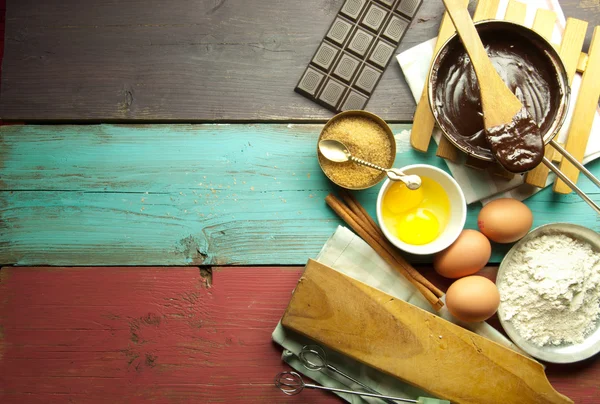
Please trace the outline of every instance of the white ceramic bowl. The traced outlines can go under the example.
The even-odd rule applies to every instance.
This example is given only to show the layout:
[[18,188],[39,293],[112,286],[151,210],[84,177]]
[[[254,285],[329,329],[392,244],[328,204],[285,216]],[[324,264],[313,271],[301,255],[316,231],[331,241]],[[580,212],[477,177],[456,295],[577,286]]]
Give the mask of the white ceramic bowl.
[[427,244],[421,245],[414,245],[405,243],[393,235],[385,226],[382,216],[382,203],[383,197],[392,183],[388,178],[384,183],[380,190],[378,195],[376,208],[377,216],[381,229],[388,240],[394,245],[402,250],[413,254],[424,255],[436,253],[446,248],[456,240],[463,229],[466,220],[467,212],[465,197],[459,185],[448,173],[434,166],[421,164],[416,164],[400,168],[404,173],[417,175],[427,177],[440,184],[443,188],[448,196],[450,203],[450,219],[444,231],[433,241]]

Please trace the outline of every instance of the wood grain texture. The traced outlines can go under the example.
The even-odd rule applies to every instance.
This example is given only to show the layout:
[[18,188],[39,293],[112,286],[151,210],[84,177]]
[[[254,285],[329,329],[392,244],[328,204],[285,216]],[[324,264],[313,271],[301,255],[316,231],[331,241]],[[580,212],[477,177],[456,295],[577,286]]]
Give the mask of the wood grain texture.
[[583,53],[583,51],[580,55],[577,65],[577,71],[578,73],[582,73],[584,72],[586,67],[587,67],[588,56],[587,53]]
[[435,396],[460,404],[512,404],[573,403],[570,399],[553,389],[545,375],[543,366],[537,362],[441,318],[353,279],[331,268],[312,260],[308,263],[281,321],[283,326],[308,337],[336,351],[429,392]]
[[[205,279],[198,268],[6,268],[0,269],[0,402],[7,404],[101,403],[132,404],[152,401],[160,404],[228,402],[251,402],[285,404],[316,403],[343,403],[328,393],[307,390],[297,397],[284,397],[271,385],[272,376],[288,367],[280,361],[281,350],[271,342],[270,335],[289,302],[303,268],[221,268],[212,270],[212,288],[205,287]],[[593,358],[583,363],[547,367],[547,374],[554,387],[580,404],[597,404],[600,359]],[[420,268],[438,287],[447,288],[449,281],[438,276],[429,268]],[[486,268],[486,275],[494,279],[495,268]]]
[[[6,49],[0,95],[0,117],[12,120],[90,120],[94,121],[165,120],[205,121],[324,120],[332,114],[292,91],[298,80],[344,0],[310,0],[302,2],[273,2],[266,0],[180,0],[169,2],[158,0],[129,0],[117,2],[90,0],[83,5],[78,0],[7,0],[7,20]],[[391,63],[366,108],[389,120],[411,121],[416,106],[398,66]],[[399,52],[435,36],[443,13],[441,1],[425,1],[399,48]],[[587,19],[592,24],[600,23],[600,9],[589,1],[565,0],[561,2],[566,15]]]
[[532,29],[542,36],[548,41],[550,42],[557,17],[556,13],[552,11],[545,9],[541,8],[537,9],[532,27]]
[[[434,128],[435,122],[428,99],[428,80],[426,80],[420,99],[416,107],[411,134],[411,146],[417,150],[425,152],[427,151],[431,140],[432,132]],[[446,11],[440,25],[436,42],[433,53],[435,55],[446,41],[455,33],[455,28]],[[462,2],[466,8],[468,1],[466,0]]]
[[[593,121],[598,109],[598,102],[600,98],[600,80],[597,79],[600,75],[600,25],[594,28],[594,35],[590,46],[589,57],[586,69],[582,76],[580,91],[575,102],[572,119],[564,149],[565,148],[577,161],[582,162],[591,131]],[[567,159],[563,159],[558,167],[572,182],[577,183],[579,176],[579,170],[572,164]],[[571,188],[565,183],[559,179],[554,182],[553,190],[558,193],[565,194],[572,192]]]
[[326,394],[307,390],[295,398],[286,397],[272,383],[277,372],[290,369],[280,360],[281,350],[271,342],[271,334],[283,312],[300,273],[298,268],[272,268],[213,270],[213,287],[207,288],[199,268],[114,268],[3,268],[0,273],[0,401],[4,404],[67,403],[180,403],[241,402],[274,403],[335,402]]
[[[304,264],[307,257],[314,257],[341,221],[325,204],[324,197],[334,189],[322,173],[315,158],[317,138],[322,125],[165,125],[9,126],[0,128],[0,178],[0,263],[24,265],[280,265]],[[554,196],[548,188],[525,202],[534,212],[535,226],[560,220],[581,224],[599,231],[600,221],[577,195]],[[396,167],[422,162],[446,169],[445,163],[431,152],[424,154],[413,151],[406,134],[397,144]],[[360,202],[374,218],[377,187],[356,194]],[[467,228],[475,228],[480,205],[475,203],[468,208]],[[600,201],[600,193],[589,181],[581,180],[581,186],[596,201]],[[497,263],[509,246],[495,246],[492,261]],[[391,125],[395,134],[407,129],[407,125]],[[588,166],[598,176],[600,163],[596,161]]]
[[[538,9],[536,13],[532,29],[535,31],[549,41],[550,41],[556,21],[556,14],[551,11],[543,9]],[[525,182],[531,185],[541,187],[545,186],[549,171],[548,167],[543,164],[540,164],[525,175]],[[556,150],[548,145],[546,145],[544,154],[551,162]],[[566,32],[570,31],[569,28]]]
[[572,18],[568,18],[566,23],[564,35],[560,47],[559,53],[564,64],[569,80],[569,84],[572,84],[581,55],[581,51],[587,29],[588,23],[585,21]]
[[[344,0],[310,0],[299,2],[259,0],[181,0],[165,2],[161,0],[130,0],[115,2],[89,0],[83,5],[77,0],[7,0],[7,33],[0,102],[0,115],[4,119],[31,120],[183,120],[187,121],[278,120],[323,120],[333,116],[330,112],[295,93],[293,89]],[[411,121],[415,105],[398,65],[392,62],[366,108],[389,120]],[[425,1],[399,48],[404,50],[434,36],[441,19],[442,2]]]
[[509,0],[507,8],[504,19],[507,21],[513,22],[519,24],[524,24],[527,5],[522,2],[514,0]]
[[458,162],[460,157],[460,151],[443,135],[442,135],[436,151],[436,156],[454,162]]
[[600,25],[600,2],[596,0],[558,0],[564,12],[566,18],[570,17],[583,20],[589,23],[590,29],[588,29],[586,34],[583,48],[584,52],[588,49],[591,42],[593,31],[594,26]]
[[[581,51],[587,27],[587,22],[571,18],[567,18],[565,30],[562,41],[559,47],[559,54],[565,66],[569,82],[571,84],[575,76],[576,71],[580,71],[581,59]],[[527,173],[525,179],[526,183],[539,187],[545,186],[549,172],[548,168],[545,165],[541,164],[533,170]],[[545,156],[553,161],[562,161],[562,155],[550,146],[546,146]],[[585,65],[587,66],[588,55],[585,55]],[[571,193],[570,187],[567,191],[565,188],[565,193]],[[548,20],[545,24],[549,24]]]

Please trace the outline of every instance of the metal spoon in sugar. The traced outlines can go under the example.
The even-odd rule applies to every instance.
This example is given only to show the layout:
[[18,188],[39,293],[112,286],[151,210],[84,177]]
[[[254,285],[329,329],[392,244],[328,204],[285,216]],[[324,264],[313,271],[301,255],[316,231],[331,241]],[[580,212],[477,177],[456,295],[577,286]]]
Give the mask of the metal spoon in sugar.
[[401,170],[394,168],[387,169],[366,161],[360,159],[353,156],[352,155],[344,143],[336,140],[329,139],[327,140],[321,140],[318,145],[319,150],[326,159],[335,162],[345,162],[350,161],[381,171],[385,172],[390,180],[403,182],[409,189],[414,190],[418,189],[421,185],[421,178],[417,175],[408,175],[402,172]]

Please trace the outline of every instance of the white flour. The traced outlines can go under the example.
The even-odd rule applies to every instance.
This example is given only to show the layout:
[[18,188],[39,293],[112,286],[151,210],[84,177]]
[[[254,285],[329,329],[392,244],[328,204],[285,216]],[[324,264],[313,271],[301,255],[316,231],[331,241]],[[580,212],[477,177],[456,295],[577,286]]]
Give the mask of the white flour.
[[600,311],[600,254],[593,251],[590,245],[564,235],[544,235],[528,241],[517,250],[507,266],[504,281],[498,285],[501,298],[499,313],[503,320],[509,320],[521,336],[540,346],[548,344],[554,345],[579,343],[598,326],[597,321]]

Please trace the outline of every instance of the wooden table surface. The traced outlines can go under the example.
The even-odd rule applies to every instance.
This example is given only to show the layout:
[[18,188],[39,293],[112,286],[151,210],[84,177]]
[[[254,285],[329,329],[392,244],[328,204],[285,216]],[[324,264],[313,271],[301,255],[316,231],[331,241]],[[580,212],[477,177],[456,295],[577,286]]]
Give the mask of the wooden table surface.
[[[293,92],[293,87],[342,0],[291,2],[258,0],[152,1],[137,0],[101,2],[7,0],[6,49],[1,79],[0,110],[2,118],[27,123],[0,127],[0,266],[0,377],[0,403],[144,403],[222,402],[315,403],[342,402],[333,395],[308,390],[296,397],[286,397],[273,386],[273,376],[288,367],[280,360],[281,350],[270,338],[308,258],[314,257],[341,221],[324,205],[324,197],[333,189],[320,170],[315,158],[316,140],[323,122],[332,115]],[[392,61],[367,108],[394,122],[398,146],[396,166],[420,162],[446,168],[432,150],[424,155],[411,150],[406,137],[415,107],[399,68]],[[534,213],[534,226],[559,221],[577,223],[600,232],[600,218],[574,194],[557,195],[546,189],[525,201]],[[580,403],[600,403],[600,361],[597,357],[574,365],[548,366],[547,375],[556,389]],[[406,49],[434,35],[441,17],[441,1],[426,1],[400,48]],[[560,1],[566,14],[600,24],[600,2]],[[430,268],[430,258],[409,257],[427,277],[444,289],[449,285]],[[371,215],[378,189],[356,193]],[[510,246],[494,245],[490,274]],[[599,204],[600,191],[584,178],[579,184]],[[471,204],[466,227],[475,228],[480,204]],[[600,176],[600,162],[590,163],[590,170]]]
[[[338,0],[269,1],[263,0],[206,0],[200,1],[128,0],[120,1],[86,0],[84,7],[80,0],[7,0],[7,19],[6,52],[1,83],[0,112],[3,119],[32,120],[124,121],[132,119],[148,121],[303,121],[324,120],[332,115],[327,110],[294,93],[293,89],[343,2]],[[392,60],[367,107],[387,120],[408,122],[412,120],[415,105],[398,64]],[[442,0],[425,0],[398,50],[405,50],[436,35],[443,12]],[[565,15],[590,21],[585,49],[589,44],[593,26],[600,24],[600,12],[597,0],[561,0]]]

